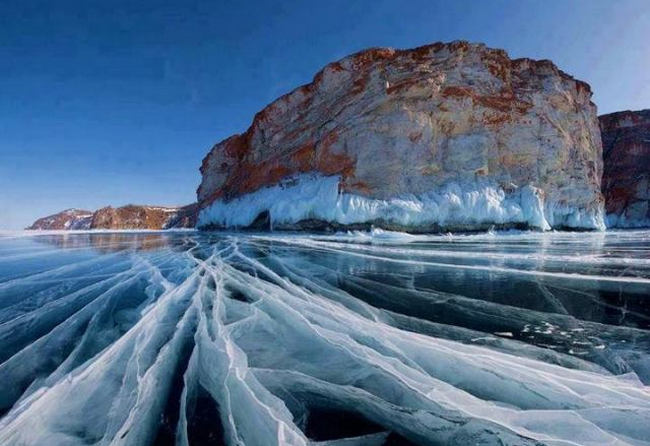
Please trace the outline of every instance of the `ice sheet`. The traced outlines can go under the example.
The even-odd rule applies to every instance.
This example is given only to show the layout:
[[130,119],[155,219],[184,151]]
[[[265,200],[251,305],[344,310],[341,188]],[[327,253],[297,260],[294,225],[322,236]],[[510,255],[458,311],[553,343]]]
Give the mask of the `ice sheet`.
[[[87,237],[83,234],[0,238],[0,249],[24,270],[0,282],[0,445],[88,445],[206,444],[206,438],[229,445],[378,445],[405,442],[426,445],[529,445],[650,445],[650,313],[646,307],[650,289],[650,233],[638,231],[593,234],[508,232],[465,236],[416,236],[378,231],[323,235],[186,233]],[[60,261],[40,271],[30,271],[32,257],[51,256],[54,245]]]

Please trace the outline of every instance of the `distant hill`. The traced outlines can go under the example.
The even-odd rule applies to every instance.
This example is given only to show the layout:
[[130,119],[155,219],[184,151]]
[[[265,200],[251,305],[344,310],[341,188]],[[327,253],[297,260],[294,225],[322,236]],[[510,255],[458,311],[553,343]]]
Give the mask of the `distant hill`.
[[180,207],[171,207],[140,205],[128,205],[115,208],[108,206],[95,211],[91,211],[76,209],[69,209],[39,219],[25,229],[32,230],[73,230],[96,229],[152,229],[191,228],[195,226],[197,208],[196,203]]

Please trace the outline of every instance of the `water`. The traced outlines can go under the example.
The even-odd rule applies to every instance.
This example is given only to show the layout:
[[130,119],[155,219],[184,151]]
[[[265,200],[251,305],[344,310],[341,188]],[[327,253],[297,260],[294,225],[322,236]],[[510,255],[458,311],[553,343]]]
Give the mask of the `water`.
[[94,233],[2,234],[0,242],[0,445],[80,445],[84,444],[173,445],[275,445],[549,444],[650,445],[650,231],[594,233],[510,233],[444,236],[422,236],[378,231],[324,236],[300,234],[140,233]]

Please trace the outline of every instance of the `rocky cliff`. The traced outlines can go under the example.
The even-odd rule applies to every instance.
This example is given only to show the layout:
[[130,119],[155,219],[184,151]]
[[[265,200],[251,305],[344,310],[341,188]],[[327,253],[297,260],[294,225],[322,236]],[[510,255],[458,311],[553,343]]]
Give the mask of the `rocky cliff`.
[[30,226],[25,229],[34,230],[70,230],[89,229],[92,220],[93,212],[91,211],[76,209],[68,209],[61,212],[38,219]]
[[185,213],[184,208],[177,208],[154,206],[146,206],[128,205],[118,208],[114,208],[109,206],[98,210],[94,213],[91,225],[91,229],[166,229],[172,227],[188,227],[189,222],[178,221],[180,212]]
[[102,208],[94,212],[71,209],[37,220],[33,225],[27,228],[33,230],[62,230],[85,229],[149,229],[154,230],[176,228],[191,228],[195,226],[197,209],[196,204],[182,207],[170,207],[131,205],[115,208],[110,206]]
[[604,171],[602,183],[602,191],[606,201],[606,208],[608,227],[650,227],[650,109],[641,111],[625,111],[599,116],[603,145]]
[[600,188],[602,169],[600,132],[589,86],[562,72],[547,60],[510,59],[504,51],[459,41],[446,44],[438,43],[410,50],[383,48],[365,50],[328,65],[314,77],[313,81],[276,100],[256,115],[250,128],[215,145],[201,165],[202,181],[198,189],[199,227],[239,227],[255,225],[283,228],[355,226],[373,224],[389,228],[416,231],[486,228],[492,225],[549,228],[603,229],[603,204]]

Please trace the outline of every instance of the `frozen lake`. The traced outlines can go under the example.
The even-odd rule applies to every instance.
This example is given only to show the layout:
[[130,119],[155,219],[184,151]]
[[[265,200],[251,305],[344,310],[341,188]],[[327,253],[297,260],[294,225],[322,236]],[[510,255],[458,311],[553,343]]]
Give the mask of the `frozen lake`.
[[586,233],[512,233],[424,236],[379,231],[331,235],[173,232],[1,234],[0,239],[0,445],[330,445],[628,445],[650,445],[650,231]]

